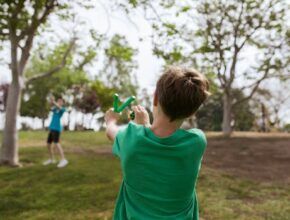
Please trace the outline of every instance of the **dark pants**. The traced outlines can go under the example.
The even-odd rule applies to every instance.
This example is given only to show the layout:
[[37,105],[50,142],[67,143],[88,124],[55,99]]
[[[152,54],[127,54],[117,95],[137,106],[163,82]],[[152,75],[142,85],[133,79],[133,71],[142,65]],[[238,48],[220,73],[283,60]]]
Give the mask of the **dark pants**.
[[51,142],[55,143],[58,143],[60,138],[60,133],[59,131],[51,130],[50,130],[48,135],[47,142],[49,144],[53,143]]

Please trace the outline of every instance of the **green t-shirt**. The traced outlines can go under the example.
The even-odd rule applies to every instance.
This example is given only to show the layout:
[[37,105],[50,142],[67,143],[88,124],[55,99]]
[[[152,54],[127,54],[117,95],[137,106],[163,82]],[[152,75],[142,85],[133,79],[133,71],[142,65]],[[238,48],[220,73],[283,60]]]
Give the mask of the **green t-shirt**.
[[120,158],[123,175],[123,179],[116,205],[114,213],[114,220],[125,220],[129,219],[144,220],[164,219],[169,220],[198,220],[198,203],[196,197],[195,186],[199,171],[203,154],[206,147],[206,139],[204,133],[198,129],[185,130],[181,129],[176,130],[173,134],[168,137],[162,138],[158,137],[148,128],[131,122],[126,129],[118,132],[113,147],[113,154]]

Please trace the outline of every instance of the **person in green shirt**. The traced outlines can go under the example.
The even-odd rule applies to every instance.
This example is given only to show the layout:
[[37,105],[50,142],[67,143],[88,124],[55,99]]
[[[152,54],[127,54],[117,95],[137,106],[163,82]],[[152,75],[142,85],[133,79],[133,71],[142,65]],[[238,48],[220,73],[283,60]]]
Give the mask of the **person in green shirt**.
[[158,80],[153,101],[153,122],[151,126],[149,117],[144,107],[139,105],[132,108],[135,114],[135,118],[124,130],[118,130],[116,123],[120,115],[114,112],[112,108],[105,113],[106,133],[109,139],[114,141],[112,150],[113,154],[120,158],[123,178],[116,204],[113,220],[128,220],[132,219],[143,220],[159,220],[163,219],[170,220],[199,220],[198,204],[195,187],[203,155],[207,144],[205,134],[200,130],[195,128],[186,130],[180,128],[184,120],[193,115],[209,95],[208,89],[209,85],[207,79],[201,74],[195,70],[182,68],[172,67],[165,72]]

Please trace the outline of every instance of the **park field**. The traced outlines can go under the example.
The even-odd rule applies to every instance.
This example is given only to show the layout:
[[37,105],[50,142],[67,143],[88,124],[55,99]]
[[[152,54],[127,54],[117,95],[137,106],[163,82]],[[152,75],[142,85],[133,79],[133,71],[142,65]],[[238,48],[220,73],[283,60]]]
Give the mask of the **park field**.
[[[70,163],[67,167],[58,170],[54,165],[48,166],[42,166],[42,162],[46,159],[47,155],[45,144],[47,133],[39,131],[20,132],[19,138],[20,146],[20,161],[24,167],[18,168],[0,167],[0,220],[82,220],[111,219],[122,176],[118,159],[110,155],[111,144],[102,132],[63,132],[62,137],[62,142]],[[218,133],[208,133],[208,146],[197,186],[201,220],[290,220],[290,180],[289,176],[290,158],[290,135],[282,134],[269,135],[249,133],[235,133],[233,138],[224,138]]]

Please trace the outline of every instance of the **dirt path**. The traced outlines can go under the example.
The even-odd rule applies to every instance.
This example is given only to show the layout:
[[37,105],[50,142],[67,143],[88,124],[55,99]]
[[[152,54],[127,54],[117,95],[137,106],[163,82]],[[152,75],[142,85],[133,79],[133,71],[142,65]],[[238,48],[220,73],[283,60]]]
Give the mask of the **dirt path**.
[[[235,137],[230,139],[218,138],[208,138],[208,145],[203,162],[206,166],[224,171],[232,175],[248,178],[254,180],[265,182],[278,182],[290,184],[290,138],[286,137],[275,137],[271,138],[259,137],[251,137],[247,138],[243,137]],[[78,147],[70,147],[65,150],[72,153],[85,154],[92,154],[111,155],[111,146],[105,145],[92,149],[86,149]]]
[[265,182],[269,181],[280,182],[290,184],[290,138],[232,138],[230,139],[212,138],[208,140],[208,147],[204,159],[204,164],[210,167],[220,169],[234,175]]
[[112,155],[112,150],[111,145],[103,145],[95,148],[89,148],[73,147],[65,148],[65,151],[70,153],[83,154],[87,155],[90,154],[107,155]]

